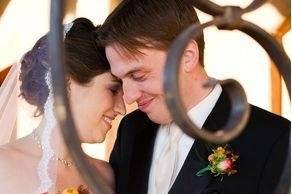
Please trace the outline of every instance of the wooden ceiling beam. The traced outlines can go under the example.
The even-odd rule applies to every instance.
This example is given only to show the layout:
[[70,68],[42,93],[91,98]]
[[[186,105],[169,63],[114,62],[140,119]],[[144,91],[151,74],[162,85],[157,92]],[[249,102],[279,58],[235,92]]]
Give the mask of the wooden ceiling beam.
[[11,0],[0,0],[0,19],[5,10],[10,1]]

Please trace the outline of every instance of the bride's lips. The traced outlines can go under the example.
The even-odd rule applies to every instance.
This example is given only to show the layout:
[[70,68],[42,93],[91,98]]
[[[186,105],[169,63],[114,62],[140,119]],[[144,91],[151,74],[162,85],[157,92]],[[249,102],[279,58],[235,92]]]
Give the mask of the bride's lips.
[[138,106],[138,107],[141,111],[145,112],[149,106],[152,102],[154,98],[149,98],[151,99],[144,99],[137,102]]

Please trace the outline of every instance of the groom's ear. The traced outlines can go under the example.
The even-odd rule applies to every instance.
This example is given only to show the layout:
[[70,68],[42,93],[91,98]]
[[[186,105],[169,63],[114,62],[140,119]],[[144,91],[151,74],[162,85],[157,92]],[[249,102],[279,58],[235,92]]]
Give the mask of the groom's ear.
[[199,53],[198,46],[195,40],[191,40],[187,46],[184,52],[182,60],[182,66],[184,71],[188,73],[194,71],[196,66],[198,65],[199,59]]

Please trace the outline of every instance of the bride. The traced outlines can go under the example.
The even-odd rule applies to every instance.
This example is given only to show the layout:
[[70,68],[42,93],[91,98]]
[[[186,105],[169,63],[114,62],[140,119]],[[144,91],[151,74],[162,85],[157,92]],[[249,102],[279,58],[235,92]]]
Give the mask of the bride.
[[[12,71],[16,72],[20,68],[20,73],[15,75],[20,81],[20,93],[19,97],[23,98],[26,102],[36,107],[35,118],[41,117],[41,122],[29,135],[24,137],[0,146],[0,193],[11,194],[21,194],[60,193],[67,188],[79,188],[79,192],[87,193],[86,185],[78,171],[61,136],[61,132],[53,112],[53,92],[51,82],[51,67],[49,63],[48,48],[48,35],[45,35],[37,41],[33,48],[24,55],[20,63],[20,67],[13,67]],[[121,82],[110,73],[110,67],[105,56],[104,50],[96,41],[95,27],[88,19],[82,18],[78,18],[71,23],[66,25],[64,30],[65,64],[67,71],[67,89],[72,113],[79,137],[82,143],[90,143],[103,142],[108,131],[110,130],[112,121],[116,116],[125,114],[125,109],[122,97]],[[114,188],[114,180],[112,170],[108,164],[104,161],[91,158],[88,156],[88,162],[94,165],[106,184]],[[14,130],[1,127],[6,123],[1,118],[7,110],[2,114],[1,102],[0,104],[0,137],[4,130]],[[0,90],[0,99],[6,92],[4,87],[8,85],[4,83]],[[13,79],[12,73],[7,79]]]

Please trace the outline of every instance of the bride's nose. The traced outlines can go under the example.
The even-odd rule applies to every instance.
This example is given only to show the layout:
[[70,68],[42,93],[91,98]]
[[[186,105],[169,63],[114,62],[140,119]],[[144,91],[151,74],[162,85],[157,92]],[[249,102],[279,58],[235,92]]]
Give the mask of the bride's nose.
[[114,112],[120,114],[120,115],[124,115],[126,114],[126,110],[125,105],[123,99],[124,98],[119,97],[121,98],[117,98],[115,102],[114,108]]

